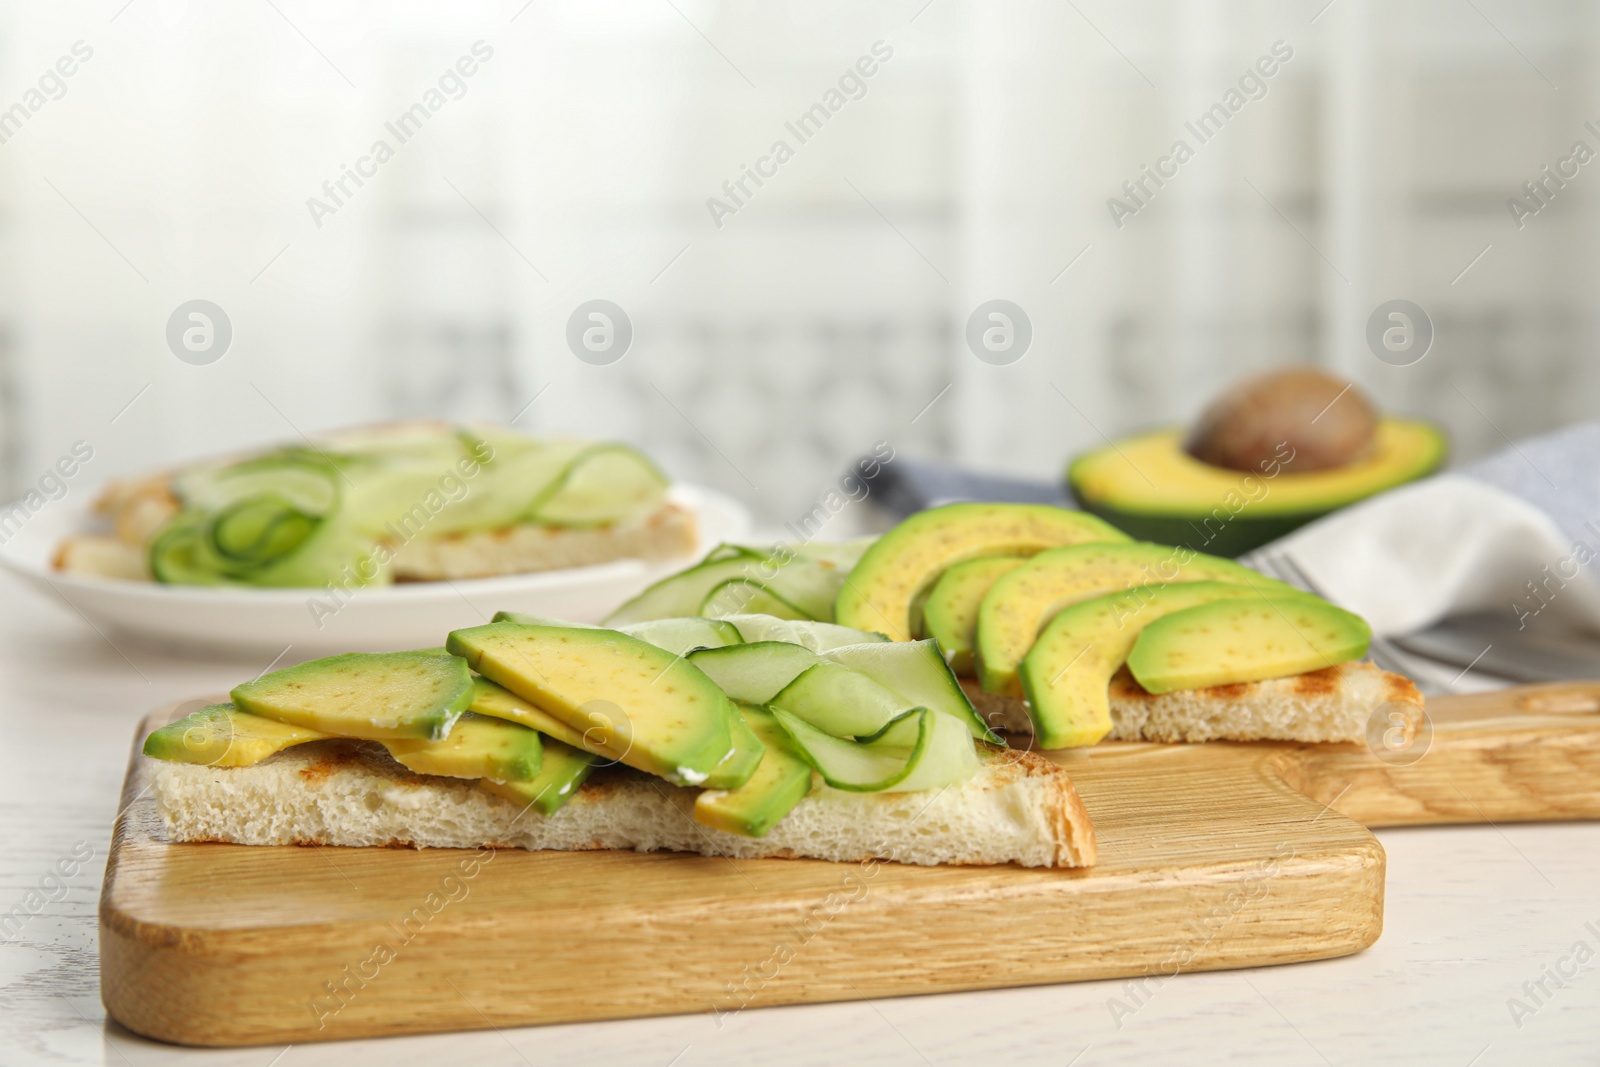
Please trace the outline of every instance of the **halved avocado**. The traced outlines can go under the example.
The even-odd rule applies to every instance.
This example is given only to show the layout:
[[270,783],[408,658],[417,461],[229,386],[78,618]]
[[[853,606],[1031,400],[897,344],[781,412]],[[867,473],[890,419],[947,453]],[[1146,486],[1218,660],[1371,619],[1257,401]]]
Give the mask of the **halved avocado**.
[[1380,423],[1369,454],[1345,466],[1294,474],[1292,467],[1257,473],[1212,466],[1191,456],[1184,448],[1185,430],[1168,429],[1136,436],[1074,459],[1067,472],[1068,488],[1081,506],[1137,539],[1184,546],[1215,555],[1236,556],[1282,536],[1315,519],[1367,497],[1434,473],[1446,459],[1447,441],[1440,429],[1422,422],[1385,417]]

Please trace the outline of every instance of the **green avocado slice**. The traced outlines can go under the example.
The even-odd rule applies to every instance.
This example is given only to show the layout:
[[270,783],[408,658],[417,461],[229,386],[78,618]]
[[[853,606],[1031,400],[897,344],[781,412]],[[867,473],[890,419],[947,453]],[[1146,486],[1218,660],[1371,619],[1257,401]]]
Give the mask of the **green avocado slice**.
[[472,676],[464,660],[438,649],[389,653],[349,653],[310,661],[271,673],[233,688],[231,698],[237,708],[263,717],[344,737],[379,741],[397,738],[443,739],[472,700]]
[[689,660],[614,630],[543,626],[501,622],[451,632],[446,646],[477,671],[578,731],[631,767],[686,785],[703,785],[735,750],[731,720],[736,713],[731,700]]
[[542,765],[542,745],[538,731],[513,722],[468,712],[454,725],[448,737],[441,740],[407,738],[384,741],[384,746],[399,763],[418,773],[461,778],[488,778],[506,781],[528,781],[538,775]]
[[992,503],[960,503],[934,508],[912,515],[874,543],[851,570],[837,596],[833,621],[844,626],[881,632],[893,640],[911,640],[921,626],[914,608],[918,598],[949,566],[981,556],[1030,554],[1059,546],[1101,541],[1126,542],[1127,536],[1095,516],[1078,511],[1044,505]]
[[1128,654],[1129,671],[1142,687],[1154,694],[1278,678],[1326,668],[1365,656],[1372,631],[1361,617],[1315,598],[1303,596],[1288,598],[1225,600],[1188,608],[1159,619],[1144,629]]
[[1023,696],[1016,669],[1050,619],[1063,608],[1090,598],[1128,589],[1180,582],[1207,580],[1230,582],[1251,589],[1293,594],[1298,590],[1233,562],[1174,547],[1151,544],[1085,544],[1042,552],[998,579],[980,603],[976,647],[979,681],[986,692]]
[[1024,658],[1019,672],[1037,745],[1044,750],[1094,745],[1113,729],[1108,692],[1111,677],[1122,666],[1139,635],[1149,625],[1167,615],[1216,600],[1253,600],[1263,604],[1261,596],[1246,586],[1220,582],[1204,581],[1134,589],[1086,600],[1057,613]]
[[973,645],[978,613],[983,597],[999,578],[1025,562],[1023,557],[995,556],[972,560],[952,566],[937,580],[924,604],[924,624],[927,635],[937,642],[951,668],[958,676],[971,676],[973,671]]
[[478,787],[547,816],[552,815],[568,802],[587,778],[605,762],[603,758],[552,739],[544,741],[542,766],[538,775],[531,780],[508,782],[485,778],[479,780]]
[[144,755],[164,760],[220,767],[241,767],[253,765],[283,749],[306,742],[327,739],[329,735],[313,729],[281,722],[241,711],[229,702],[208,706],[153,732],[147,737],[142,750]]
[[705,826],[745,836],[762,837],[811,791],[813,770],[769,710],[745,704],[738,707],[742,717],[765,750],[759,765],[744,784],[730,790],[706,789],[696,797],[694,811],[695,820]]

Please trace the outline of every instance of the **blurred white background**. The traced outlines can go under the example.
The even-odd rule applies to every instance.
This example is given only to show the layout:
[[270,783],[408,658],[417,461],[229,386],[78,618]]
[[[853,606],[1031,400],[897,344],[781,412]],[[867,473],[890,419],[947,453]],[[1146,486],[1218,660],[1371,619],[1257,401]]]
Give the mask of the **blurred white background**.
[[[1493,0],[1112,3],[1108,0],[735,3],[731,0],[547,0],[438,4],[103,0],[0,7],[0,224],[0,489],[13,496],[77,439],[93,445],[92,480],[250,442],[395,415],[513,418],[525,429],[616,436],[644,445],[676,475],[739,494],[771,521],[803,512],[852,457],[884,438],[901,454],[948,458],[981,468],[1055,477],[1068,454],[1130,429],[1189,418],[1232,375],[1277,362],[1313,360],[1364,382],[1385,406],[1443,421],[1463,458],[1594,412],[1600,395],[1591,311],[1600,166],[1585,166],[1519,227],[1506,202],[1583,141],[1599,150],[1600,9],[1590,3]],[[1390,368],[1369,352],[1363,331],[1372,308],[1396,297],[1429,311],[1438,337],[1420,364]],[[1021,305],[1034,327],[1026,357],[1006,367],[979,362],[962,336],[973,307],[996,297]],[[627,356],[608,367],[580,363],[564,341],[572,310],[597,297],[620,304],[636,331]],[[231,348],[210,366],[182,363],[166,345],[167,317],[196,297],[220,304],[233,324]],[[480,41],[493,52],[404,145],[385,130]],[[786,129],[880,41],[892,54],[805,144]],[[1278,43],[1293,53],[1205,145],[1186,130]],[[1196,156],[1119,227],[1106,203],[1183,137]],[[706,203],[781,138],[795,154],[718,227]],[[383,136],[395,156],[320,220],[306,204]],[[76,49],[93,53],[59,82],[47,73]]]

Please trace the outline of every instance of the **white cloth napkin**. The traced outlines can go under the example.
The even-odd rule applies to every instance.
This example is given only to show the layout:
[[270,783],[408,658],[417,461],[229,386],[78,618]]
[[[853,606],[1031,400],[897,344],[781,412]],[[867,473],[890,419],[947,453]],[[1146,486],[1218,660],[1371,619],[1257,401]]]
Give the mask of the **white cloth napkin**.
[[1410,633],[1449,615],[1479,611],[1504,611],[1510,620],[1547,620],[1600,632],[1600,424],[1591,422],[1518,443],[1465,468],[1393,490],[1330,515],[1248,555],[1241,562],[1287,556],[1323,595],[1366,618],[1379,637]]

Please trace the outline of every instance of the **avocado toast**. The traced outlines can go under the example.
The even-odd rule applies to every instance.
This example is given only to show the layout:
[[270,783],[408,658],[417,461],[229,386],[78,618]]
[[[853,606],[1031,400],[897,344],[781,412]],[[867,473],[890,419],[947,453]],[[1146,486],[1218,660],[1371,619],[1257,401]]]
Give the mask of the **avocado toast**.
[[1185,547],[1138,542],[1093,514],[1043,505],[963,502],[918,512],[828,572],[809,557],[810,545],[736,557],[717,549],[701,563],[644,591],[613,617],[634,621],[660,611],[714,614],[727,603],[704,594],[709,582],[740,583],[745,595],[787,604],[793,616],[883,633],[897,641],[930,640],[940,649],[988,726],[1032,733],[1041,749],[1075,748],[1105,739],[1186,742],[1214,739],[1360,742],[1380,708],[1416,729],[1424,700],[1411,681],[1363,661],[1371,635],[1364,620],[1320,598],[1236,563]]
[[244,844],[670,850],[714,855],[1062,867],[1094,864],[1093,827],[1065,770],[1040,756],[1010,749],[984,725],[931,642],[891,644],[877,634],[756,614],[659,620],[613,630],[503,613],[493,623],[450,633],[445,648],[329,657],[281,670],[234,688],[230,699],[151,733],[144,745],[153,793],[171,839]]
[[625,558],[667,559],[692,552],[697,538],[695,514],[667,498],[667,477],[639,452],[618,443],[529,438],[500,427],[410,421],[348,430],[294,446],[199,463],[157,475],[111,483],[95,504],[112,532],[75,534],[58,545],[55,569],[75,574],[182,585],[349,588],[400,581],[457,580],[584,566]]

